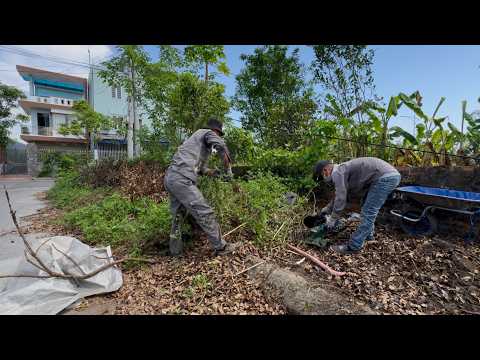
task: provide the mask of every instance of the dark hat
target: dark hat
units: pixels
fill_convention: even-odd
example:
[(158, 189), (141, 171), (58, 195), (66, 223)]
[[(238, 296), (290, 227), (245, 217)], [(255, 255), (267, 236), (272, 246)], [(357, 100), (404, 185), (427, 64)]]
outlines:
[(333, 163), (329, 160), (321, 160), (317, 162), (317, 163), (314, 167), (313, 172), (313, 176), (314, 180), (318, 182), (322, 177), (322, 173), (325, 166)]
[(222, 136), (224, 135), (223, 130), (223, 124), (218, 119), (214, 118), (210, 118), (207, 123), (206, 127), (209, 129), (215, 130), (219, 131)]

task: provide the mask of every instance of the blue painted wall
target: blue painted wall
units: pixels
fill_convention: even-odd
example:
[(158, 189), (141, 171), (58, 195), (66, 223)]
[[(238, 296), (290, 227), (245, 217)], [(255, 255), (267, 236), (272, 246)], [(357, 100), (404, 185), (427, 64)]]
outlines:
[[(98, 69), (93, 68), (89, 78), (90, 103), (94, 110), (108, 116), (128, 117), (128, 108), (127, 95), (124, 89), (121, 90), (121, 98), (117, 98), (117, 93), (115, 90), (115, 97), (112, 96), (112, 87), (106, 84), (98, 75)], [(141, 109), (137, 109), (137, 113), (138, 113), (143, 125), (151, 128), (151, 122)]]
[(85, 97), (83, 93), (76, 93), (67, 91), (63, 91), (59, 89), (56, 89), (43, 87), (36, 85), (35, 90), (36, 93), (35, 96), (56, 97), (71, 99), (76, 100), (84, 99)]

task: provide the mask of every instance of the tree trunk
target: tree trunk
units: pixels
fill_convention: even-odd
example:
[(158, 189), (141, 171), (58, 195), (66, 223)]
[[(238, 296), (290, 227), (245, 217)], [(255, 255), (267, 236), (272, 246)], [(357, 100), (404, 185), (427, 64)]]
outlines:
[(129, 96), (128, 105), (128, 118), (127, 139), (127, 155), (128, 159), (133, 159), (134, 155), (133, 138), (133, 116), (132, 101), (131, 96)]
[(206, 62), (205, 65), (205, 83), (208, 83), (208, 62)]
[(136, 157), (140, 156), (140, 147), (138, 137), (139, 132), (140, 128), (139, 121), (137, 114), (136, 107), (136, 98), (135, 75), (135, 70), (132, 62), (131, 70), (132, 90), (132, 108), (134, 124), (134, 131), (133, 135), (134, 145), (134, 157)]

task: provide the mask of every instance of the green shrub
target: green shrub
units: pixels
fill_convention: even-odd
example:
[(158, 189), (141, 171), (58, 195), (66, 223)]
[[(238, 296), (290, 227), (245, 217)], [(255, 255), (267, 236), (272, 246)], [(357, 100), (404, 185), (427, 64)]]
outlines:
[(171, 219), (168, 200), (158, 204), (146, 198), (131, 201), (117, 193), (113, 193), (99, 202), (75, 210), (65, 215), (64, 220), (67, 225), (73, 228), (78, 228), (84, 236), (85, 241), (92, 244), (110, 245), (114, 246), (125, 245), (129, 248), (131, 253), (138, 254), (144, 242), (156, 239), (165, 240), (169, 233)]
[(55, 206), (59, 208), (72, 208), (76, 206), (77, 201), (91, 194), (92, 190), (88, 187), (80, 183), (78, 173), (73, 171), (69, 172), (68, 171), (60, 173), (54, 185), (47, 193), (48, 199), (52, 201)]
[(201, 191), (214, 209), (224, 232), (225, 232), (240, 224), (247, 223), (243, 228), (238, 230), (238, 234), (242, 233), (252, 238), (256, 244), (265, 245), (284, 241), (290, 237), (303, 219), (305, 200), (299, 197), (294, 205), (288, 205), (284, 196), (288, 189), (277, 177), (267, 174), (248, 181), (223, 182), (213, 178), (202, 178), (199, 184)]
[(42, 161), (42, 169), (39, 174), (39, 177), (45, 177), (56, 176), (63, 172), (67, 172), (75, 170), (87, 161), (86, 155), (82, 154), (67, 153), (57, 152), (49, 152), (40, 156), (40, 160)]
[(225, 141), (229, 149), (232, 159), (235, 164), (248, 164), (254, 159), (256, 151), (256, 147), (254, 141), (253, 135), (251, 132), (241, 128), (231, 126), (226, 128), (225, 135)]

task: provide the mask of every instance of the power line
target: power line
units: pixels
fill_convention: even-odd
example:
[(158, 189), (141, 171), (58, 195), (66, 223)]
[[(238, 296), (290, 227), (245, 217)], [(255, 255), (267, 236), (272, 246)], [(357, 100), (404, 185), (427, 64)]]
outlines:
[[(22, 49), (13, 48), (2, 45), (0, 45), (0, 50), (5, 51), (32, 58), (39, 58), (58, 63), (77, 66), (81, 67), (90, 68), (89, 64), (81, 61), (50, 56), (43, 55), (33, 52)], [(98, 69), (103, 69), (103, 67), (98, 65), (91, 65)]]
[(428, 153), (438, 155), (442, 155), (446, 156), (464, 158), (468, 159), (472, 159), (476, 161), (480, 161), (480, 158), (472, 157), (473, 156), (460, 155), (445, 153), (445, 154), (432, 151), (425, 150), (421, 150), (396, 146), (391, 145), (370, 143), (366, 141), (362, 142), (362, 141), (355, 140), (343, 138), (330, 136), (323, 136), (324, 138), (331, 139), (340, 140), (354, 143), (362, 145), (369, 145), (379, 147), (384, 147), (391, 148), (399, 150), (405, 150), (415, 152)]

